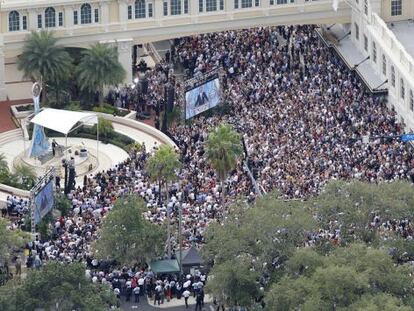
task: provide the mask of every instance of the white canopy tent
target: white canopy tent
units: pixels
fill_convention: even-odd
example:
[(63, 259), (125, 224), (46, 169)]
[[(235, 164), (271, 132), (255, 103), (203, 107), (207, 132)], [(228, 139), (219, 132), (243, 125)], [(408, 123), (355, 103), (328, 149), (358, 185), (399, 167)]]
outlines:
[[(66, 139), (66, 149), (67, 147), (67, 135), (72, 131), (79, 127), (80, 124), (93, 125), (98, 123), (98, 117), (96, 114), (88, 112), (83, 112), (71, 111), (48, 108), (44, 109), (33, 117), (30, 122), (38, 125), (55, 131), (64, 134)], [(99, 153), (99, 130), (97, 125), (97, 158)]]

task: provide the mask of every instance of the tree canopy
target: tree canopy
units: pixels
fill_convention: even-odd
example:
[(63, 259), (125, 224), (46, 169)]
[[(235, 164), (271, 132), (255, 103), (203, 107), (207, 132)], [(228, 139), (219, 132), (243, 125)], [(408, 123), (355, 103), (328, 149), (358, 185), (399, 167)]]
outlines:
[(94, 45), (89, 49), (82, 52), (82, 58), (76, 70), (78, 77), (79, 86), (82, 91), (86, 90), (93, 93), (99, 92), (99, 99), (101, 106), (103, 103), (103, 92), (104, 86), (120, 84), (123, 80), (126, 73), (118, 59), (118, 52), (116, 48), (109, 45), (99, 43)]
[(133, 195), (117, 199), (114, 207), (103, 220), (103, 224), (98, 232), (99, 236), (93, 247), (95, 251), (95, 256), (100, 259), (113, 260), (117, 261), (119, 264), (128, 265), (136, 262), (141, 263), (146, 263), (147, 261), (163, 254), (165, 239), (165, 231), (163, 227), (151, 223), (143, 218), (143, 214), (145, 207), (144, 201)]
[(72, 66), (72, 60), (69, 54), (65, 51), (64, 47), (57, 45), (58, 40), (51, 31), (42, 30), (38, 32), (33, 32), (29, 35), (27, 37), (24, 44), (22, 53), (17, 60), (18, 69), (23, 71), (25, 76), (27, 77), (43, 83), (43, 88), (45, 88), (45, 83), (51, 82), (55, 83), (65, 79), (69, 76)]
[[(257, 200), (253, 207), (241, 204), (230, 207), (230, 213), (223, 223), (213, 223), (206, 230), (206, 244), (202, 249), (202, 256), (214, 265), (211, 271), (212, 279), (205, 289), (229, 305), (241, 304), (246, 307), (254, 307), (263, 295), (267, 310), (377, 310), (380, 305), (385, 310), (407, 310), (414, 307), (413, 285), (409, 263), (414, 253), (412, 241), (409, 237), (412, 233), (411, 222), (414, 209), (414, 193), (410, 184), (403, 182), (376, 184), (333, 182), (326, 187), (322, 194), (307, 201), (281, 199), (276, 193)], [(233, 281), (227, 283), (226, 278)]]
[(210, 164), (215, 170), (219, 179), (224, 182), (227, 174), (231, 171), (236, 168), (237, 160), (242, 154), (242, 148), (240, 135), (228, 124), (221, 124), (209, 133), (206, 143), (206, 150), (207, 158)]
[(53, 307), (58, 306), (58, 310), (81, 310), (100, 311), (109, 309), (109, 305), (116, 305), (117, 300), (109, 286), (100, 284), (93, 283), (85, 277), (85, 269), (83, 265), (79, 263), (65, 264), (55, 262), (51, 262), (39, 269), (30, 270), (27, 277), (20, 282), (10, 281), (4, 286), (0, 287), (0, 305), (2, 311), (32, 311), (38, 308), (42, 308), (49, 310)]

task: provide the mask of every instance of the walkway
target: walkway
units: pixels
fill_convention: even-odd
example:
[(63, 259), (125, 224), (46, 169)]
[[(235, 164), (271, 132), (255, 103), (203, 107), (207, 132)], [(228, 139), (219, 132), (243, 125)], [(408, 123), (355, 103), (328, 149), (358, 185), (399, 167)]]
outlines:
[(12, 114), (9, 108), (13, 105), (21, 104), (25, 103), (29, 103), (32, 101), (29, 99), (23, 99), (25, 100), (11, 101), (4, 101), (0, 102), (0, 133), (1, 133), (18, 128), (14, 122), (13, 122), (12, 118)]

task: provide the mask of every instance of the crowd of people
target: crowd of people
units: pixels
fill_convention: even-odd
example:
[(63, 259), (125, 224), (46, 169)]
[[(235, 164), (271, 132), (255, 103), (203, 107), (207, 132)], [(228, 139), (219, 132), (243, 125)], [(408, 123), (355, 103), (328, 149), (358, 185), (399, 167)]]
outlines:
[[(192, 293), (200, 293), (206, 280), (202, 274), (181, 279), (158, 279), (145, 267), (113, 269), (111, 264), (94, 259), (91, 246), (103, 218), (112, 208), (117, 198), (127, 194), (136, 194), (145, 200), (147, 207), (144, 217), (154, 223), (163, 223), (167, 218), (167, 208), (171, 211), (172, 225), (177, 223), (180, 208), (183, 216), (183, 247), (203, 245), (205, 227), (211, 222), (225, 218), (228, 204), (240, 197), (247, 201), (253, 201), (256, 195), (251, 180), (240, 163), (229, 175), (222, 189), (213, 169), (208, 164), (205, 157), (204, 143), (210, 130), (222, 122), (230, 123), (243, 135), (250, 165), (261, 187), (267, 191), (278, 190), (287, 198), (304, 198), (317, 194), (329, 180), (354, 178), (374, 182), (405, 179), (411, 176), (412, 157), (406, 146), (397, 140), (389, 141), (378, 139), (368, 144), (361, 143), (362, 136), (387, 136), (400, 134), (402, 129), (394, 113), (387, 108), (383, 98), (377, 98), (369, 94), (353, 72), (349, 71), (336, 55), (322, 44), (312, 26), (287, 26), (215, 33), (179, 39), (174, 49), (174, 56), (190, 75), (199, 75), (217, 67), (222, 67), (222, 102), (229, 107), (229, 113), (195, 117), (190, 124), (179, 124), (171, 127), (169, 131), (178, 145), (183, 166), (176, 181), (170, 187), (169, 199), (159, 206), (159, 184), (150, 182), (145, 170), (145, 162), (157, 146), (148, 146), (139, 151), (131, 151), (129, 159), (108, 170), (86, 177), (84, 185), (79, 185), (67, 195), (73, 208), (69, 216), (61, 217), (50, 225), (51, 239), (46, 241), (38, 238), (28, 246), (30, 250), (30, 266), (39, 266), (43, 261), (56, 260), (64, 262), (83, 261), (88, 265), (88, 274), (92, 281), (111, 284), (116, 294), (136, 299), (145, 292), (158, 302), (173, 296), (186, 297), (184, 288), (192, 288)], [(166, 84), (174, 84), (177, 94), (184, 93), (184, 86), (175, 78), (171, 63), (163, 61), (147, 74), (148, 87), (142, 99), (132, 99), (133, 91), (119, 90), (110, 95), (121, 106), (141, 105), (141, 101), (159, 113), (162, 103)], [(176, 96), (177, 105), (184, 107), (183, 98)], [(177, 238), (170, 241), (177, 247)], [(226, 195), (222, 202), (222, 193), (225, 189)], [(332, 233), (319, 232), (323, 235)]]

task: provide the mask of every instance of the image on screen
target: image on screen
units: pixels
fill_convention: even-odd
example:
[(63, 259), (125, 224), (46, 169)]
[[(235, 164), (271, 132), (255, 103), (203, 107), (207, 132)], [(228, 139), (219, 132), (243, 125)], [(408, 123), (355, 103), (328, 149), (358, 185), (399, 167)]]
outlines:
[(201, 85), (186, 92), (185, 96), (186, 104), (186, 119), (192, 118), (192, 117), (201, 113), (218, 105), (220, 101), (220, 87), (219, 78), (215, 78), (215, 79), (207, 82)]
[(53, 185), (52, 181), (51, 181), (43, 187), (37, 194), (34, 199), (34, 218), (35, 224), (39, 223), (44, 216), (52, 209), (54, 204)]

